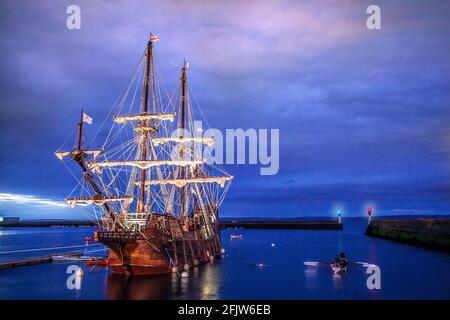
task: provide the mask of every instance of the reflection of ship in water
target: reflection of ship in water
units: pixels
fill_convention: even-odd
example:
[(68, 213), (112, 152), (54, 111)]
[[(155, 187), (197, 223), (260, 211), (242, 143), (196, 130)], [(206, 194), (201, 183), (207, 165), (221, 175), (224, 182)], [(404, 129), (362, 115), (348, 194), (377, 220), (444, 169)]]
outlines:
[(168, 299), (170, 296), (170, 285), (168, 285), (168, 281), (169, 277), (164, 275), (133, 277), (124, 277), (116, 274), (112, 274), (108, 277), (107, 286), (107, 298), (110, 299), (136, 300), (151, 299)]
[(156, 275), (151, 276), (127, 277), (120, 275), (112, 274), (108, 277), (106, 291), (106, 298), (112, 300), (138, 300), (161, 299), (219, 299), (220, 265), (206, 264), (203, 268), (192, 268), (188, 278), (180, 278), (177, 273)]

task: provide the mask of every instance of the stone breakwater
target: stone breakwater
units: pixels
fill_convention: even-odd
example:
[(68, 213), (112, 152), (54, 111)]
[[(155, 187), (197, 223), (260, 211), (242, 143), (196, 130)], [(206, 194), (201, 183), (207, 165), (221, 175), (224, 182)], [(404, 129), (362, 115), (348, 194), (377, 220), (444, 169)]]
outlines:
[(365, 231), (367, 235), (385, 238), (393, 240), (426, 247), (450, 253), (450, 219), (412, 219), (410, 220), (372, 220)]

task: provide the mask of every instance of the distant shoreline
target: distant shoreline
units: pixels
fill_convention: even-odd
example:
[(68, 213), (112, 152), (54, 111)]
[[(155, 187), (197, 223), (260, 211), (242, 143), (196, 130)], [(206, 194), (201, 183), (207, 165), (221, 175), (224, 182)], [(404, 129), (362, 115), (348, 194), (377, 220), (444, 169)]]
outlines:
[[(303, 224), (315, 224), (320, 227), (321, 224), (337, 223), (337, 218), (329, 216), (330, 217), (291, 217), (287, 218), (265, 217), (239, 217), (223, 218), (219, 219), (227, 226), (231, 226), (233, 222), (238, 224), (251, 225), (261, 225), (265, 224), (270, 225), (280, 225), (282, 226), (292, 224), (300, 226)], [(0, 222), (0, 227), (83, 227), (96, 226), (95, 221), (89, 220), (65, 219), (25, 219), (23, 220), (6, 222)], [(435, 219), (450, 219), (450, 214), (445, 215), (387, 215), (372, 217), (374, 221), (380, 219), (385, 220), (412, 220)], [(350, 216), (348, 217), (342, 217), (342, 221), (363, 220), (367, 220), (367, 217), (355, 216)]]

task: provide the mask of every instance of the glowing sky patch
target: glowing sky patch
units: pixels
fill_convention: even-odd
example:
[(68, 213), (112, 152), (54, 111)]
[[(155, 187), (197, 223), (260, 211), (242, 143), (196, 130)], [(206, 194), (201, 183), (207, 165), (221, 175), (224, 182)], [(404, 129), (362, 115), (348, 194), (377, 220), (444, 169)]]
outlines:
[(38, 206), (61, 207), (67, 207), (66, 203), (62, 201), (56, 201), (31, 195), (18, 194), (0, 193), (0, 206), (4, 204), (11, 205), (17, 205)]

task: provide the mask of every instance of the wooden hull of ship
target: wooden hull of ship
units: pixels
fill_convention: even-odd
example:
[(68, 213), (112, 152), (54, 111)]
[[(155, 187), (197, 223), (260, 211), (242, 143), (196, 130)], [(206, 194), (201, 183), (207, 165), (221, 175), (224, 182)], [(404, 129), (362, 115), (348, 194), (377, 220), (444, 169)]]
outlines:
[(114, 274), (136, 275), (153, 275), (164, 274), (173, 272), (173, 267), (177, 267), (177, 270), (181, 272), (186, 264), (191, 268), (196, 265), (210, 261), (211, 257), (218, 258), (221, 254), (220, 238), (219, 234), (215, 237), (206, 240), (201, 238), (199, 232), (183, 232), (183, 237), (177, 240), (170, 240), (165, 236), (161, 234), (155, 236), (155, 230), (148, 230), (144, 233), (147, 239), (123, 239), (120, 234), (115, 235), (110, 232), (108, 238), (98, 239), (109, 248), (109, 266)]

